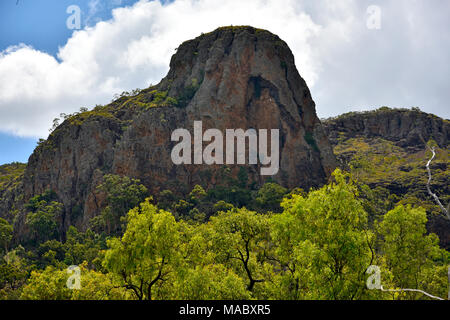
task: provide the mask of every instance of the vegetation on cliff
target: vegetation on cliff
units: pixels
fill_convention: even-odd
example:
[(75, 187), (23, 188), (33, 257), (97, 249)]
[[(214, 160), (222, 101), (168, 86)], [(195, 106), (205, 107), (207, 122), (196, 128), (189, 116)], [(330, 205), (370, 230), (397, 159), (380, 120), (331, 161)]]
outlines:
[[(208, 192), (198, 185), (182, 200), (166, 190), (157, 195), (157, 201), (150, 198), (142, 200), (148, 191), (136, 180), (110, 175), (99, 188), (107, 193), (108, 211), (116, 213), (118, 217), (107, 221), (122, 221), (122, 230), (93, 222), (97, 231), (80, 232), (71, 226), (63, 242), (53, 232), (57, 217), (48, 213), (57, 211), (58, 203), (52, 201), (53, 194), (48, 192), (31, 200), (26, 208), (43, 216), (34, 228), (50, 228), (25, 246), (2, 247), (4, 260), (0, 262), (0, 297), (7, 299), (19, 298), (24, 299), (423, 299), (427, 297), (417, 292), (384, 292), (380, 290), (370, 290), (366, 287), (367, 269), (370, 265), (380, 266), (383, 287), (392, 289), (407, 288), (420, 289), (437, 296), (445, 297), (447, 290), (447, 266), (450, 261), (450, 254), (438, 245), (438, 236), (426, 232), (426, 210), (416, 206), (396, 204), (384, 215), (371, 218), (367, 208), (383, 211), (386, 205), (360, 192), (368, 187), (358, 183), (349, 175), (337, 169), (333, 176), (333, 181), (321, 188), (305, 192), (300, 189), (289, 191), (272, 182), (242, 198), (226, 198), (233, 203), (218, 199), (246, 183), (244, 175), (238, 180), (229, 179), (229, 184)], [(65, 269), (71, 265), (79, 265), (81, 272), (81, 287), (78, 291), (67, 288), (66, 283), (69, 276)], [(12, 227), (5, 220), (1, 224), (0, 243), (11, 243)]]
[(365, 112), (352, 112), (324, 121), (325, 128), (330, 134), (335, 154), (342, 168), (349, 171), (360, 183), (368, 185), (369, 197), (376, 197), (387, 204), (386, 208), (379, 212), (373, 212), (374, 215), (382, 215), (396, 203), (405, 205), (409, 204), (424, 207), (428, 215), (428, 230), (439, 235), (443, 247), (450, 248), (450, 222), (443, 215), (441, 211), (427, 191), (428, 176), (425, 165), (432, 155), (427, 146), (435, 147), (436, 157), (431, 163), (432, 179), (430, 183), (431, 188), (445, 204), (450, 203), (450, 186), (449, 182), (450, 172), (449, 164), (450, 158), (450, 149), (448, 143), (448, 136), (450, 132), (450, 122), (433, 115), (421, 112), (418, 108), (408, 109), (394, 109), (383, 107), (376, 110)]
[[(49, 190), (30, 199), (23, 207), (28, 213), (24, 222), (28, 231), (27, 240), (19, 243), (13, 238), (16, 213), (8, 213), (0, 223), (0, 299), (430, 299), (424, 293), (400, 291), (403, 287), (421, 290), (438, 297), (445, 297), (448, 291), (447, 272), (450, 255), (443, 247), (448, 247), (448, 229), (443, 215), (426, 191), (427, 177), (425, 164), (431, 153), (416, 141), (378, 136), (372, 133), (356, 134), (343, 128), (336, 135), (334, 150), (342, 168), (349, 172), (335, 171), (333, 181), (319, 189), (287, 189), (270, 180), (260, 187), (250, 181), (246, 170), (242, 168), (235, 177), (227, 167), (223, 169), (219, 185), (206, 190), (198, 184), (183, 196), (168, 189), (152, 194), (139, 180), (107, 173), (96, 187), (98, 193), (104, 195), (103, 207), (89, 222), (87, 230), (83, 232), (71, 225), (64, 233), (62, 207), (55, 192)], [(431, 187), (446, 204), (449, 200), (448, 183), (449, 150), (446, 144), (438, 144), (431, 135), (428, 144), (435, 147), (437, 155), (431, 166), (433, 176)], [(3, 195), (20, 186), (25, 164), (16, 164), (0, 166), (0, 189)], [(383, 288), (394, 291), (369, 290), (366, 285), (367, 269), (371, 264), (380, 267)], [(65, 270), (72, 265), (80, 266), (81, 273), (81, 289), (72, 291), (66, 285), (69, 275)], [(70, 121), (102, 115), (83, 111)], [(339, 117), (341, 121), (361, 115), (357, 113)], [(397, 112), (383, 108), (379, 113)]]

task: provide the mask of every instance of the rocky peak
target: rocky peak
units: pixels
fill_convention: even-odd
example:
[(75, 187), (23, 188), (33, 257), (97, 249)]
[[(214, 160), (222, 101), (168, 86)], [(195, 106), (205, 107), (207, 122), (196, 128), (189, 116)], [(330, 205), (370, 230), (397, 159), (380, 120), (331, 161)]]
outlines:
[(398, 146), (406, 148), (413, 152), (424, 149), (423, 140), (427, 141), (432, 138), (442, 149), (448, 146), (450, 135), (450, 121), (438, 117), (434, 115), (423, 112), (416, 108), (411, 109), (392, 109), (387, 107), (383, 107), (374, 111), (358, 112), (352, 112), (341, 115), (335, 118), (326, 119), (323, 123), (328, 136), (332, 144), (336, 145), (339, 139), (345, 139), (360, 136), (368, 138), (380, 137), (395, 142)]
[[(171, 60), (169, 73), (158, 85), (120, 98), (109, 105), (97, 107), (91, 111), (72, 116), (51, 134), (48, 140), (40, 145), (30, 158), (24, 177), (25, 200), (48, 189), (56, 192), (60, 202), (64, 203), (65, 213), (62, 223), (65, 229), (71, 224), (84, 226), (102, 207), (102, 200), (96, 189), (104, 174), (111, 173), (137, 178), (154, 193), (166, 189), (182, 193), (189, 192), (196, 183), (208, 188), (220, 184), (224, 165), (175, 165), (171, 159), (171, 151), (175, 144), (171, 139), (172, 132), (178, 128), (192, 129), (194, 121), (203, 121), (203, 130), (214, 128), (224, 131), (228, 129), (280, 129), (280, 167), (278, 173), (270, 178), (287, 187), (298, 187), (307, 188), (325, 183), (336, 164), (331, 146), (319, 120), (316, 115), (314, 102), (306, 84), (297, 71), (292, 53), (285, 42), (268, 31), (247, 27), (225, 27), (200, 36), (181, 45)], [(233, 176), (244, 168), (247, 172), (250, 183), (262, 184), (267, 178), (259, 174), (260, 165), (245, 164), (227, 166)], [(17, 223), (23, 223), (23, 216)]]

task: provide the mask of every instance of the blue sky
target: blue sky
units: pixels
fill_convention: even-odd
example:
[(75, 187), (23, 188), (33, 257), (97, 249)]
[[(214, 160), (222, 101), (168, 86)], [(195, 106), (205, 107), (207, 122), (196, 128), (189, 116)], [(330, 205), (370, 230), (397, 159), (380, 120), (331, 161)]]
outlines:
[(0, 150), (2, 150), (0, 153), (0, 165), (2, 164), (14, 162), (27, 162), (28, 158), (31, 154), (37, 144), (37, 139), (33, 138), (23, 138), (3, 133), (0, 133)]
[[(450, 49), (450, 35), (448, 20), (450, 13), (450, 0), (298, 0), (139, 0), (18, 0), (0, 0), (0, 164), (16, 161), (26, 162), (33, 150), (38, 139), (47, 137), (53, 120), (62, 113), (70, 114), (84, 107), (92, 108), (97, 104), (108, 104), (115, 94), (158, 83), (168, 70), (170, 59), (181, 42), (226, 25), (248, 25), (269, 30), (286, 41), (294, 54), (297, 68), (311, 90), (319, 117), (335, 116), (350, 111), (370, 110), (384, 106), (409, 108), (415, 107), (448, 119), (450, 115), (450, 94), (448, 53)], [(74, 32), (66, 27), (67, 7), (77, 5), (81, 10), (81, 30)], [(378, 12), (379, 28), (369, 27), (373, 12)]]
[[(9, 47), (22, 43), (29, 45), (36, 49), (50, 54), (56, 56), (59, 47), (64, 45), (69, 37), (71, 36), (73, 31), (66, 27), (66, 20), (69, 15), (66, 12), (67, 7), (71, 5), (78, 5), (82, 12), (82, 17), (88, 15), (90, 11), (89, 4), (92, 0), (19, 0), (18, 5), (16, 0), (0, 0), (0, 52)], [(16, 161), (21, 162), (27, 162), (29, 157), (37, 144), (38, 138), (29, 138), (21, 137), (6, 133), (0, 131), (0, 165)], [(119, 5), (109, 1), (104, 1), (98, 8), (98, 10), (89, 22), (82, 19), (82, 28), (87, 24), (94, 24), (99, 20), (107, 20), (111, 18), (111, 10)], [(130, 5), (138, 0), (122, 0), (120, 6)]]
[[(66, 27), (66, 20), (69, 15), (65, 10), (71, 5), (78, 5), (82, 12), (82, 17), (88, 15), (90, 10), (89, 3), (93, 3), (92, 0), (19, 0), (18, 5), (16, 0), (1, 0), (0, 5), (1, 18), (0, 21), (0, 51), (12, 45), (16, 45), (19, 43), (24, 43), (32, 46), (36, 49), (56, 55), (59, 46), (64, 45), (73, 32)], [(99, 1), (98, 10), (89, 22), (82, 18), (82, 28), (88, 22), (92, 25), (98, 20), (106, 20), (111, 18), (111, 9), (120, 6), (130, 5), (138, 0), (124, 0), (116, 2), (110, 1)]]

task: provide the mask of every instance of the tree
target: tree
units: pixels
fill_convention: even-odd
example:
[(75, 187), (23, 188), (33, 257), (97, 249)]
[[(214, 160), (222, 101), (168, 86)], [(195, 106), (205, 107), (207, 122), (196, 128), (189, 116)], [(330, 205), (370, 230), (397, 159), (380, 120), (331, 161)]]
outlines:
[(17, 300), (20, 295), (20, 290), (21, 286), (25, 283), (28, 273), (29, 267), (26, 260), (22, 256), (24, 252), (24, 248), (20, 246), (10, 251), (0, 260), (0, 300), (11, 299)]
[(365, 271), (375, 258), (373, 246), (374, 235), (368, 230), (367, 221), (367, 215), (357, 197), (357, 189), (352, 181), (347, 181), (348, 176), (337, 169), (333, 174), (335, 181), (315, 191), (311, 191), (306, 197), (296, 194), (282, 202), (284, 212), (280, 215), (273, 216), (272, 240), (276, 249), (274, 260), (278, 262), (282, 270), (287, 270), (286, 274), (277, 275), (281, 293), (285, 292), (284, 298), (291, 299), (357, 299), (363, 297), (365, 293)]
[(32, 271), (29, 279), (27, 283), (24, 287), (21, 295), (21, 299), (26, 300), (69, 300), (71, 297), (71, 290), (66, 285), (68, 274), (63, 270), (59, 270), (49, 265), (44, 271)]
[(261, 277), (263, 260), (261, 260), (262, 254), (267, 243), (269, 231), (268, 217), (243, 208), (220, 213), (216, 216), (211, 218), (213, 249), (217, 254), (217, 262), (222, 263), (231, 268), (235, 268), (236, 272), (246, 278), (248, 284), (246, 289), (252, 292), (256, 283), (260, 283), (265, 280)]
[(221, 200), (217, 202), (213, 205), (213, 212), (216, 213), (222, 212), (226, 212), (233, 209), (234, 207), (233, 205), (222, 200)]
[(64, 262), (68, 265), (79, 265), (83, 262), (86, 262), (88, 267), (92, 269), (93, 268), (97, 270), (101, 269), (101, 251), (107, 249), (105, 237), (101, 235), (96, 234), (90, 230), (88, 230), (84, 233), (80, 232), (74, 227), (70, 226), (67, 232), (67, 238), (64, 244), (65, 253), (64, 256)]
[(63, 211), (63, 205), (56, 201), (47, 202), (46, 197), (37, 196), (31, 199), (31, 201), (26, 207), (34, 211), (28, 213), (26, 219), (26, 223), (30, 229), (33, 239), (38, 243), (57, 238), (59, 234), (58, 229), (58, 220), (61, 216)]
[(159, 195), (157, 201), (158, 207), (165, 210), (170, 210), (175, 202), (178, 200), (171, 190), (163, 190)]
[(203, 188), (199, 185), (195, 185), (192, 191), (190, 192), (189, 197), (189, 202), (193, 204), (193, 205), (197, 205), (200, 202), (205, 198), (207, 194)]
[(288, 190), (276, 183), (270, 182), (266, 183), (258, 190), (256, 199), (255, 200), (259, 207), (265, 211), (280, 212), (282, 211), (280, 204), (286, 194)]
[(128, 221), (127, 228), (122, 238), (115, 238), (108, 241), (109, 250), (106, 252), (103, 264), (107, 270), (114, 273), (120, 280), (123, 287), (132, 291), (139, 300), (146, 299), (150, 300), (155, 298), (164, 296), (163, 286), (167, 276), (174, 271), (174, 265), (179, 257), (178, 247), (180, 243), (180, 236), (177, 223), (171, 213), (159, 209), (147, 200), (138, 208), (132, 209), (128, 214)]
[(189, 213), (193, 207), (193, 204), (186, 201), (182, 199), (179, 200), (179, 201), (175, 203), (173, 207), (176, 215), (179, 219), (179, 217), (183, 217), (185, 218), (189, 216)]
[(122, 233), (123, 227), (121, 224), (121, 217), (125, 216), (129, 210), (136, 207), (144, 200), (148, 193), (147, 188), (140, 183), (140, 180), (134, 179), (124, 176), (108, 174), (103, 177), (104, 182), (97, 187), (98, 190), (104, 192), (106, 195), (107, 206), (102, 211), (101, 215), (92, 221), (94, 225), (100, 226), (100, 229), (105, 228), (108, 235), (118, 235)]
[(87, 263), (85, 262), (79, 266), (80, 270), (80, 289), (68, 289), (67, 282), (71, 274), (67, 272), (67, 269), (56, 268), (52, 266), (45, 267), (45, 270), (36, 271), (32, 271), (31, 276), (24, 288), (20, 298), (24, 300), (96, 300), (125, 299), (129, 297), (124, 289), (119, 287), (114, 283), (112, 275), (87, 269)]
[(79, 290), (71, 290), (71, 300), (121, 300), (130, 299), (129, 293), (115, 282), (113, 275), (109, 273), (105, 274), (104, 273), (88, 269), (86, 261), (80, 265), (81, 277), (81, 285)]
[(245, 283), (242, 279), (231, 270), (220, 264), (212, 264), (203, 266), (199, 265), (188, 269), (185, 273), (183, 278), (176, 283), (176, 299), (189, 300), (247, 300), (251, 298), (250, 294), (247, 290)]
[[(442, 268), (447, 266), (449, 261), (447, 252), (439, 248), (439, 238), (434, 234), (427, 234), (426, 226), (427, 220), (425, 209), (408, 206), (399, 205), (387, 213), (377, 225), (380, 241), (380, 249), (384, 254), (385, 270), (386, 277), (384, 281), (384, 288), (401, 289), (421, 289), (433, 294), (445, 296), (444, 286), (432, 287), (431, 282), (446, 282), (446, 275)], [(397, 298), (405, 298), (416, 299), (423, 298), (423, 294), (418, 292), (401, 292), (394, 295)], [(442, 260), (441, 268), (433, 261)]]
[(0, 218), (0, 245), (2, 249), (3, 247), (5, 251), (5, 255), (8, 251), (8, 245), (12, 238), (13, 231), (13, 227), (6, 220), (2, 218)]

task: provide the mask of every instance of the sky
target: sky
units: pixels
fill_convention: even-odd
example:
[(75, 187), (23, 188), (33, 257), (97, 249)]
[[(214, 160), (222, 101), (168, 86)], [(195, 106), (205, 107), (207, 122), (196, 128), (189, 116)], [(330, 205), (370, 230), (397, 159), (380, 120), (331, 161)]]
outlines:
[[(156, 84), (168, 71), (170, 59), (180, 43), (225, 25), (250, 25), (268, 30), (278, 35), (287, 42), (294, 54), (297, 68), (311, 90), (319, 117), (324, 118), (352, 111), (370, 110), (384, 106), (409, 108), (414, 106), (447, 119), (450, 115), (449, 53), (450, 45), (450, 33), (449, 28), (450, 4), (448, 0), (297, 0), (173, 0), (169, 1), (131, 0), (0, 0), (0, 164), (16, 161), (26, 162), (33, 150), (38, 139), (47, 137), (53, 120), (62, 113), (73, 113), (84, 107), (92, 108), (97, 104), (107, 104), (116, 93)], [(74, 17), (73, 5), (80, 10), (78, 27)]]

